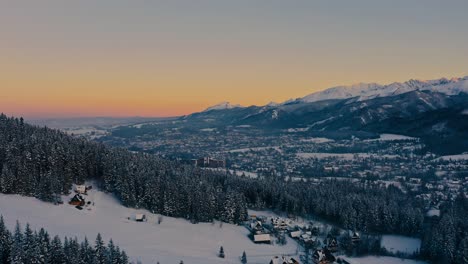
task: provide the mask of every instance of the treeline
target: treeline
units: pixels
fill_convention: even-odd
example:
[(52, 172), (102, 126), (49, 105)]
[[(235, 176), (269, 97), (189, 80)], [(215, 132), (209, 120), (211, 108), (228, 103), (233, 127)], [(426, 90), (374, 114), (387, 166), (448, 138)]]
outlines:
[(18, 222), (12, 234), (6, 227), (2, 216), (0, 216), (0, 263), (7, 264), (14, 264), (18, 263), (25, 264), (38, 264), (43, 263), (66, 264), (128, 264), (129, 260), (124, 250), (123, 252), (111, 239), (106, 246), (99, 233), (97, 236), (94, 245), (91, 245), (86, 238), (81, 243), (75, 238), (73, 239), (65, 237), (63, 243), (58, 236), (51, 238), (47, 232), (41, 228), (39, 232), (32, 230), (28, 223), (23, 231)]
[(429, 259), (433, 260), (437, 263), (468, 263), (468, 223), (467, 219), (468, 213), (468, 200), (463, 193), (452, 202), (447, 204), (441, 211), (441, 217), (435, 217), (428, 225), (424, 232), (422, 251), (423, 255)]
[(235, 180), (234, 186), (241, 186), (239, 190), (245, 194), (248, 204), (257, 209), (267, 208), (299, 216), (317, 216), (350, 230), (357, 230), (365, 232), (392, 233), (411, 235), (417, 235), (421, 233), (424, 221), (423, 204), (394, 187), (382, 188), (367, 182), (351, 182), (344, 180), (325, 180), (317, 184), (298, 182), (290, 182), (286, 183), (282, 180), (272, 179), (260, 181), (243, 178)]
[(195, 222), (203, 221), (207, 222), (216, 219), (232, 223), (240, 223), (247, 218), (247, 207), (243, 194), (232, 191), (225, 182), (206, 177), (213, 172), (198, 170), (192, 167), (160, 159), (150, 154), (134, 153), (121, 149), (107, 147), (101, 144), (70, 136), (57, 130), (32, 126), (24, 123), (23, 119), (9, 118), (2, 114), (0, 118), (0, 192), (33, 196), (45, 201), (59, 202), (61, 194), (69, 194), (73, 183), (82, 183), (88, 179), (98, 180), (102, 188), (117, 195), (125, 206), (148, 209), (153, 212), (176, 217), (183, 217)]
[(31, 126), (24, 123), (22, 119), (10, 118), (0, 115), (0, 192), (33, 196), (46, 201), (55, 202), (60, 199), (60, 194), (69, 193), (73, 183), (81, 183), (88, 179), (98, 180), (104, 190), (116, 194), (125, 206), (144, 208), (156, 213), (189, 219), (193, 222), (207, 222), (215, 219), (232, 223), (240, 223), (247, 218), (247, 207), (276, 210), (297, 215), (317, 215), (352, 230), (409, 234), (419, 234), (422, 228), (423, 218), (422, 205), (395, 187), (382, 188), (368, 184), (342, 181), (324, 181), (318, 184), (298, 182), (285, 182), (280, 178), (258, 179), (250, 179), (198, 168), (160, 159), (152, 155), (141, 153), (133, 153), (123, 149), (107, 147), (101, 144), (69, 136), (56, 130)]

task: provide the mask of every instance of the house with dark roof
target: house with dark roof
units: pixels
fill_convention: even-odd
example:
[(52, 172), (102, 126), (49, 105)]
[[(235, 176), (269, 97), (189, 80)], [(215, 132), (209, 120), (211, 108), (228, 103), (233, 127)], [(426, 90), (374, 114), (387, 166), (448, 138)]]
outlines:
[(314, 264), (328, 264), (332, 263), (336, 261), (336, 259), (332, 254), (327, 248), (323, 248), (325, 249), (317, 250), (316, 250), (312, 256), (312, 257)]

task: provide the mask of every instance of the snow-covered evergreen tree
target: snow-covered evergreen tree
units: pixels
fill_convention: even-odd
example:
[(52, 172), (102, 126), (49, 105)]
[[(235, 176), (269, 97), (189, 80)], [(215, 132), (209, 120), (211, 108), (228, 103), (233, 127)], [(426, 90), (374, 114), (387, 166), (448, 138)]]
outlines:
[(23, 236), (19, 222), (16, 223), (14, 234), (13, 237), (13, 242), (11, 248), (9, 259), (10, 264), (17, 264), (24, 263), (24, 259), (23, 242), (24, 241)]
[(98, 232), (98, 234), (95, 241), (95, 254), (97, 262), (97, 264), (106, 264), (106, 261), (108, 253), (105, 246), (101, 236)]
[(243, 264), (247, 264), (248, 263), (247, 260), (247, 256), (245, 251), (244, 251), (241, 257), (241, 263)]

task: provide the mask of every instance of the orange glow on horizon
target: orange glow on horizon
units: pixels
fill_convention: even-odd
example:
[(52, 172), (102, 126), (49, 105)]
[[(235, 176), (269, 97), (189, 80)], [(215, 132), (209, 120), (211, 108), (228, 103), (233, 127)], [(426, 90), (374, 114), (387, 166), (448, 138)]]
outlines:
[(468, 2), (462, 1), (446, 5), (435, 2), (421, 4), (416, 1), (407, 1), (400, 4), (387, 1), (361, 1), (353, 4), (329, 1), (260, 1), (255, 6), (249, 1), (131, 1), (103, 0), (98, 2), (84, 1), (3, 1), (0, 5), (0, 112), (29, 118), (83, 116), (176, 116), (201, 111), (210, 106), (225, 101), (246, 106), (281, 102), (335, 86), (362, 82), (383, 84), (418, 79), (423, 80), (466, 76), (468, 67), (468, 34), (460, 34), (466, 31)]

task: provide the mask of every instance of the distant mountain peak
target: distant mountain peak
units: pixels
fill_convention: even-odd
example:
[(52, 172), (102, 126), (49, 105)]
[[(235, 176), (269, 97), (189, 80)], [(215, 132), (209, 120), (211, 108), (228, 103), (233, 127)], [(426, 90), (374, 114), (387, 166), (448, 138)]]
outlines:
[(220, 103), (215, 105), (207, 108), (204, 112), (215, 110), (221, 110), (237, 108), (243, 107), (242, 106), (238, 104), (234, 105), (229, 102), (222, 102)]

